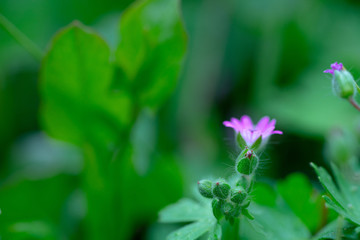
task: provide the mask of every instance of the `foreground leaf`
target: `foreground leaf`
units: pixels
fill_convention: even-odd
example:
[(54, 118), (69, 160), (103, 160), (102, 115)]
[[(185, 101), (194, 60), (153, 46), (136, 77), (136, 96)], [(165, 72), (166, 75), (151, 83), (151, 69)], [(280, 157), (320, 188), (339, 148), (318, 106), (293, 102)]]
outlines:
[(209, 231), (209, 239), (221, 239), (221, 226), (218, 225), (216, 220), (212, 214), (209, 201), (206, 205), (202, 205), (190, 199), (182, 199), (176, 203), (169, 206), (163, 209), (159, 214), (159, 221), (164, 223), (185, 222), (194, 222), (171, 233), (167, 238), (169, 240), (190, 240), (197, 239)]
[(332, 167), (338, 186), (336, 186), (331, 177), (323, 167), (319, 167), (312, 163), (311, 165), (315, 170), (321, 183), (330, 197), (324, 196), (327, 206), (331, 208), (350, 221), (360, 226), (360, 185), (358, 181), (352, 181), (350, 176), (345, 177), (334, 164)]

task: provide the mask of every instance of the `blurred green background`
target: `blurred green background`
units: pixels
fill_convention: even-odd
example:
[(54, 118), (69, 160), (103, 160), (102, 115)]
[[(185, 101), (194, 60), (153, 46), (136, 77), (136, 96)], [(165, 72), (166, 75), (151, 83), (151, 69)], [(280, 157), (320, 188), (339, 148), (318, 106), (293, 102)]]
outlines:
[[(231, 167), (237, 153), (234, 147), (232, 130), (223, 128), (222, 121), (245, 114), (252, 116), (255, 121), (266, 115), (277, 119), (277, 129), (284, 131), (284, 136), (273, 136), (267, 149), (262, 155), (261, 178), (281, 179), (290, 173), (300, 171), (315, 179), (315, 175), (309, 166), (309, 162), (323, 164), (323, 147), (325, 137), (331, 129), (341, 126), (352, 127), (356, 124), (356, 113), (346, 101), (341, 101), (331, 93), (330, 77), (322, 73), (334, 61), (342, 61), (355, 77), (360, 76), (360, 27), (360, 1), (322, 0), (223, 0), (183, 0), (181, 5), (184, 22), (188, 37), (188, 47), (183, 67), (176, 87), (169, 100), (156, 112), (143, 110), (136, 121), (130, 137), (135, 146), (135, 156), (132, 163), (139, 177), (144, 177), (152, 183), (154, 198), (140, 201), (133, 204), (143, 204), (142, 209), (129, 220), (125, 216), (120, 224), (130, 232), (124, 234), (124, 239), (161, 239), (171, 226), (163, 226), (156, 223), (158, 210), (184, 196), (189, 196), (196, 181), (206, 176), (230, 175), (233, 171)], [(83, 219), (86, 214), (86, 206), (83, 194), (81, 173), (84, 165), (81, 153), (75, 146), (46, 137), (39, 119), (39, 108), (41, 101), (38, 84), (40, 63), (31, 56), (0, 27), (0, 210), (0, 235), (13, 234), (11, 239), (87, 239)], [(107, 42), (112, 50), (116, 49), (118, 23), (124, 10), (133, 2), (129, 0), (0, 0), (0, 13), (4, 15), (40, 47), (45, 50), (53, 35), (61, 28), (76, 20), (96, 30)], [(156, 185), (168, 182), (166, 193), (155, 191)], [(136, 182), (126, 182), (128, 188), (137, 188)], [(157, 163), (166, 167), (157, 169)], [(156, 171), (167, 172), (164, 176)]]

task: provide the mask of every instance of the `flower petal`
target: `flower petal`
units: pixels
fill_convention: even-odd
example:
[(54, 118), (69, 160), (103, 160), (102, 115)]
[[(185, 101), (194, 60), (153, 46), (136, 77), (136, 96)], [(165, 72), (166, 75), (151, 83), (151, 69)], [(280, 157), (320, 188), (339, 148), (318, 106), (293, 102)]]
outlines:
[(282, 135), (284, 133), (282, 131), (276, 130), (274, 132), (273, 130), (271, 134), (278, 134)]
[(241, 121), (243, 128), (248, 129), (253, 129), (253, 125), (252, 121), (250, 117), (246, 115), (245, 115), (243, 116), (242, 116), (240, 121)]
[(268, 116), (266, 116), (261, 119), (259, 121), (256, 126), (256, 129), (260, 131), (263, 131), (266, 127), (269, 121), (270, 120)]

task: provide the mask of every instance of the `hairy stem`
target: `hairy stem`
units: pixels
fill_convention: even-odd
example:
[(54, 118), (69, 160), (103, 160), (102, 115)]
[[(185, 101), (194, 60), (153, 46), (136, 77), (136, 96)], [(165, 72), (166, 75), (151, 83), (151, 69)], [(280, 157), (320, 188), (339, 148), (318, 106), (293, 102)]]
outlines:
[(357, 103), (353, 97), (351, 97), (350, 96), (349, 101), (358, 111), (360, 111), (360, 107), (358, 103)]
[(7, 32), (22, 46), (33, 56), (36, 60), (41, 61), (43, 54), (42, 50), (33, 42), (22, 32), (13, 24), (6, 18), (1, 14), (0, 15), (0, 27), (1, 27)]

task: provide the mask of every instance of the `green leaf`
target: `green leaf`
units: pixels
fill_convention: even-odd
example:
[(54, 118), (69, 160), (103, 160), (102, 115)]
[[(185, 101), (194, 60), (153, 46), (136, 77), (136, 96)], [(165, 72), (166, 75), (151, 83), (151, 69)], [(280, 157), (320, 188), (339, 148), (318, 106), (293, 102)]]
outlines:
[(327, 225), (316, 234), (312, 239), (315, 240), (324, 240), (335, 239), (339, 239), (339, 235), (341, 239), (352, 240), (358, 240), (360, 236), (356, 231), (356, 226), (346, 221), (345, 222), (343, 218), (338, 218), (337, 220), (333, 221)]
[(181, 222), (189, 222), (203, 219), (209, 216), (207, 209), (202, 206), (194, 201), (190, 199), (181, 199), (181, 200), (174, 204), (168, 206), (162, 210), (159, 214), (159, 221), (164, 223)]
[(312, 232), (316, 231), (322, 223), (322, 211), (323, 211), (322, 207), (324, 204), (322, 200), (321, 195), (315, 191), (306, 176), (300, 173), (295, 173), (290, 175), (283, 181), (278, 183), (277, 186), (278, 191), (282, 197), (292, 210)]
[(221, 240), (222, 236), (222, 229), (220, 224), (218, 223), (216, 224), (215, 225), (212, 230), (209, 234), (208, 240)]
[(220, 239), (221, 235), (221, 227), (217, 223), (217, 221), (213, 215), (211, 210), (210, 201), (205, 201), (204, 205), (200, 205), (200, 204), (190, 199), (182, 199), (176, 203), (169, 206), (165, 208), (160, 212), (160, 216), (159, 221), (164, 223), (185, 222), (194, 222), (171, 233), (167, 238), (169, 240), (191, 240), (196, 239), (208, 232), (209, 232), (209, 239)]
[[(292, 240), (307, 239), (310, 237), (310, 233), (304, 224), (290, 211), (284, 207), (279, 206), (276, 208), (271, 208), (254, 204), (252, 204), (249, 209), (255, 218), (255, 222), (259, 224), (262, 228), (258, 234), (265, 235), (260, 239)], [(247, 236), (253, 235), (254, 233), (248, 232), (243, 233)], [(254, 229), (249, 229), (250, 232)]]
[(212, 219), (204, 219), (188, 225), (178, 230), (171, 233), (167, 238), (167, 240), (191, 240), (196, 239), (203, 235), (212, 229), (214, 225), (214, 220)]
[(332, 166), (333, 172), (338, 185), (338, 187), (336, 186), (331, 177), (326, 170), (321, 167), (317, 167), (313, 162), (311, 165), (315, 170), (318, 176), (321, 183), (331, 198), (324, 196), (327, 206), (331, 208), (350, 221), (360, 225), (360, 195), (359, 191), (360, 187), (359, 182), (356, 178), (351, 171), (346, 172), (347, 176), (346, 177), (344, 172), (340, 172), (338, 168), (333, 163)]
[(70, 142), (75, 144), (81, 146), (89, 142), (106, 148), (115, 142), (118, 138), (119, 131), (129, 125), (131, 121), (131, 102), (126, 92), (114, 92), (111, 88), (113, 73), (113, 68), (110, 62), (110, 51), (108, 45), (97, 34), (86, 28), (76, 21), (56, 34), (52, 41), (49, 49), (42, 63), (40, 86), (43, 101), (41, 112), (42, 121), (48, 134), (55, 138)]
[(142, 0), (135, 3), (123, 14), (120, 24), (120, 36), (121, 40), (116, 53), (116, 58), (117, 62), (123, 71), (128, 84), (137, 97), (137, 100), (141, 106), (148, 106), (152, 108), (156, 108), (167, 99), (175, 86), (181, 67), (186, 47), (186, 36), (181, 17), (179, 0)]

